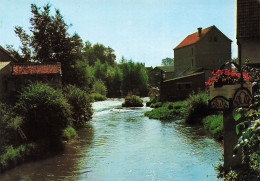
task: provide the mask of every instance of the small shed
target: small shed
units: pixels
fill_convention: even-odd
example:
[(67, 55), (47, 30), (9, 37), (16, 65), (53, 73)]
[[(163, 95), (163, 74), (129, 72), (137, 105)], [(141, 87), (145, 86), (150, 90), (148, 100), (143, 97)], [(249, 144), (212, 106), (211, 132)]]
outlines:
[(191, 75), (184, 76), (177, 78), (163, 81), (161, 85), (161, 99), (163, 100), (167, 100), (171, 101), (184, 99), (188, 97), (192, 92), (199, 92), (201, 89), (201, 91), (205, 89), (205, 73), (203, 72), (198, 72), (200, 73), (189, 74)]

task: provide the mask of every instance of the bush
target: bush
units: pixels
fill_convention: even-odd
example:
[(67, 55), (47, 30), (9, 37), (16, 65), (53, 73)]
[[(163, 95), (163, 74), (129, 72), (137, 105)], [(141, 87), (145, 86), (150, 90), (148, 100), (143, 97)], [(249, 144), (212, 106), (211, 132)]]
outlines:
[(4, 150), (4, 147), (7, 145), (13, 144), (18, 145), (20, 140), (19, 141), (20, 136), (18, 136), (17, 128), (21, 123), (21, 118), (16, 116), (13, 111), (12, 108), (4, 104), (0, 103), (0, 152), (1, 154)]
[(30, 143), (31, 144), (27, 144), (21, 145), (15, 148), (12, 146), (7, 146), (2, 154), (1, 153), (0, 160), (0, 166), (1, 164), (0, 171), (1, 171), (5, 170), (13, 166), (23, 162), (27, 156), (28, 158), (35, 148), (34, 144)]
[(88, 94), (83, 90), (71, 85), (68, 85), (68, 86), (64, 88), (64, 94), (69, 104), (71, 105), (72, 111), (73, 125), (77, 127), (83, 126), (88, 121), (92, 118), (93, 110), (92, 111), (92, 106), (90, 102), (90, 98)]
[(140, 98), (134, 95), (130, 96), (127, 96), (125, 99), (125, 100), (122, 105), (124, 107), (143, 107), (143, 100)]
[(210, 109), (208, 107), (208, 102), (209, 96), (205, 93), (200, 93), (196, 94), (192, 94), (186, 99), (186, 103), (187, 107), (185, 114), (185, 119), (186, 123), (192, 124), (201, 123), (201, 122), (203, 118), (211, 113)]
[(107, 97), (98, 93), (93, 93), (90, 95), (92, 102), (97, 101), (103, 101), (107, 99)]
[(103, 81), (101, 80), (96, 80), (93, 85), (93, 93), (98, 93), (104, 96), (106, 96), (107, 92), (107, 89)]
[(77, 133), (75, 129), (71, 126), (69, 126), (63, 130), (63, 136), (62, 134), (63, 140), (67, 141), (73, 138), (76, 138), (77, 137)]
[(168, 120), (173, 120), (182, 119), (184, 114), (185, 108), (185, 102), (183, 101), (180, 101), (176, 102), (168, 102), (162, 103), (160, 102), (156, 105), (160, 105), (160, 107), (158, 107), (152, 110), (145, 113), (145, 116), (147, 116), (151, 119)]
[(155, 102), (157, 103), (153, 103), (149, 106), (152, 108), (157, 108), (162, 107), (163, 103), (161, 102)]
[(203, 120), (203, 122), (205, 129), (209, 131), (214, 137), (215, 138), (220, 141), (223, 140), (223, 116), (221, 115), (210, 115), (206, 117)]
[(43, 140), (50, 143), (53, 142), (59, 143), (61, 140), (63, 129), (67, 127), (71, 120), (71, 108), (67, 101), (62, 94), (62, 92), (54, 89), (44, 84), (39, 83), (35, 83), (28, 86), (23, 89), (15, 106), (16, 113), (22, 117), (22, 122), (21, 127), (27, 137), (28, 140), (31, 141)]

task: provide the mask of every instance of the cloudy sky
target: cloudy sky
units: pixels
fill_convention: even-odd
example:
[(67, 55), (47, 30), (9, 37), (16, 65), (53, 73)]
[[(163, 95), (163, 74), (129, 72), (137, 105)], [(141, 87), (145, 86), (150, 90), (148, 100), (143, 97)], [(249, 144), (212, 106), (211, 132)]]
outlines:
[(30, 25), (29, 20), (31, 16), (30, 8), (30, 4), (34, 3), (38, 6), (42, 6), (49, 2), (53, 8), (59, 9), (64, 18), (65, 22), (72, 25), (69, 29), (70, 34), (77, 32), (84, 42), (88, 40), (92, 43), (101, 43), (114, 49), (118, 61), (123, 56), (128, 59), (140, 62), (145, 62), (145, 66), (156, 66), (161, 64), (161, 59), (168, 57), (173, 58), (173, 49), (189, 34), (196, 32), (198, 27), (205, 28), (214, 25), (233, 41), (232, 46), (232, 57), (237, 57), (236, 36), (236, 0), (139, 0), (47, 0), (1, 0), (0, 7), (0, 45), (4, 47), (8, 44), (14, 45), (17, 49), (20, 45), (19, 39), (14, 32), (14, 27), (17, 25), (22, 26), (28, 33)]

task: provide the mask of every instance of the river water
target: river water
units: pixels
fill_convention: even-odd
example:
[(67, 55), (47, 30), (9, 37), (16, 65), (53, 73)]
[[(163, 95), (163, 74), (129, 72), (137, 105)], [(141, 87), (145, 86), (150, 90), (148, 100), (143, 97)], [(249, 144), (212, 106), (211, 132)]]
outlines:
[(147, 108), (118, 109), (122, 102), (121, 98), (93, 103), (94, 112), (93, 119), (87, 126), (79, 132), (79, 139), (66, 144), (64, 153), (44, 160), (26, 163), (5, 172), (0, 177), (0, 181), (47, 181), (51, 180), (58, 181), (119, 181), (165, 181), (169, 180), (180, 181), (190, 181), (217, 180), (214, 167), (222, 156), (223, 148), (211, 138), (207, 136), (201, 127), (185, 125), (182, 121), (162, 122), (164, 121), (149, 119), (144, 116), (144, 112), (151, 109)]

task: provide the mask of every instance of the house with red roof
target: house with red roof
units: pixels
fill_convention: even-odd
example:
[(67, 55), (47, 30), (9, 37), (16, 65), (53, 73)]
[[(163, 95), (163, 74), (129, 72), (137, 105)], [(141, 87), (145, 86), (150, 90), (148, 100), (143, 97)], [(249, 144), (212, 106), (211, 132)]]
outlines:
[(181, 42), (174, 48), (174, 69), (176, 78), (200, 71), (205, 72), (205, 76), (208, 77), (210, 73), (214, 70), (218, 69), (221, 65), (225, 63), (231, 59), (231, 45), (232, 41), (225, 35), (214, 25), (203, 29), (198, 27), (198, 31), (189, 35)]
[(204, 29), (198, 27), (197, 31), (189, 35), (180, 42), (174, 49), (174, 79), (166, 80), (161, 83), (161, 95), (162, 99), (174, 100), (186, 98), (190, 93), (205, 89), (205, 82), (208, 78), (213, 70), (219, 69), (221, 65), (225, 63), (231, 59), (231, 45), (232, 41), (220, 31), (217, 27), (213, 25)]

